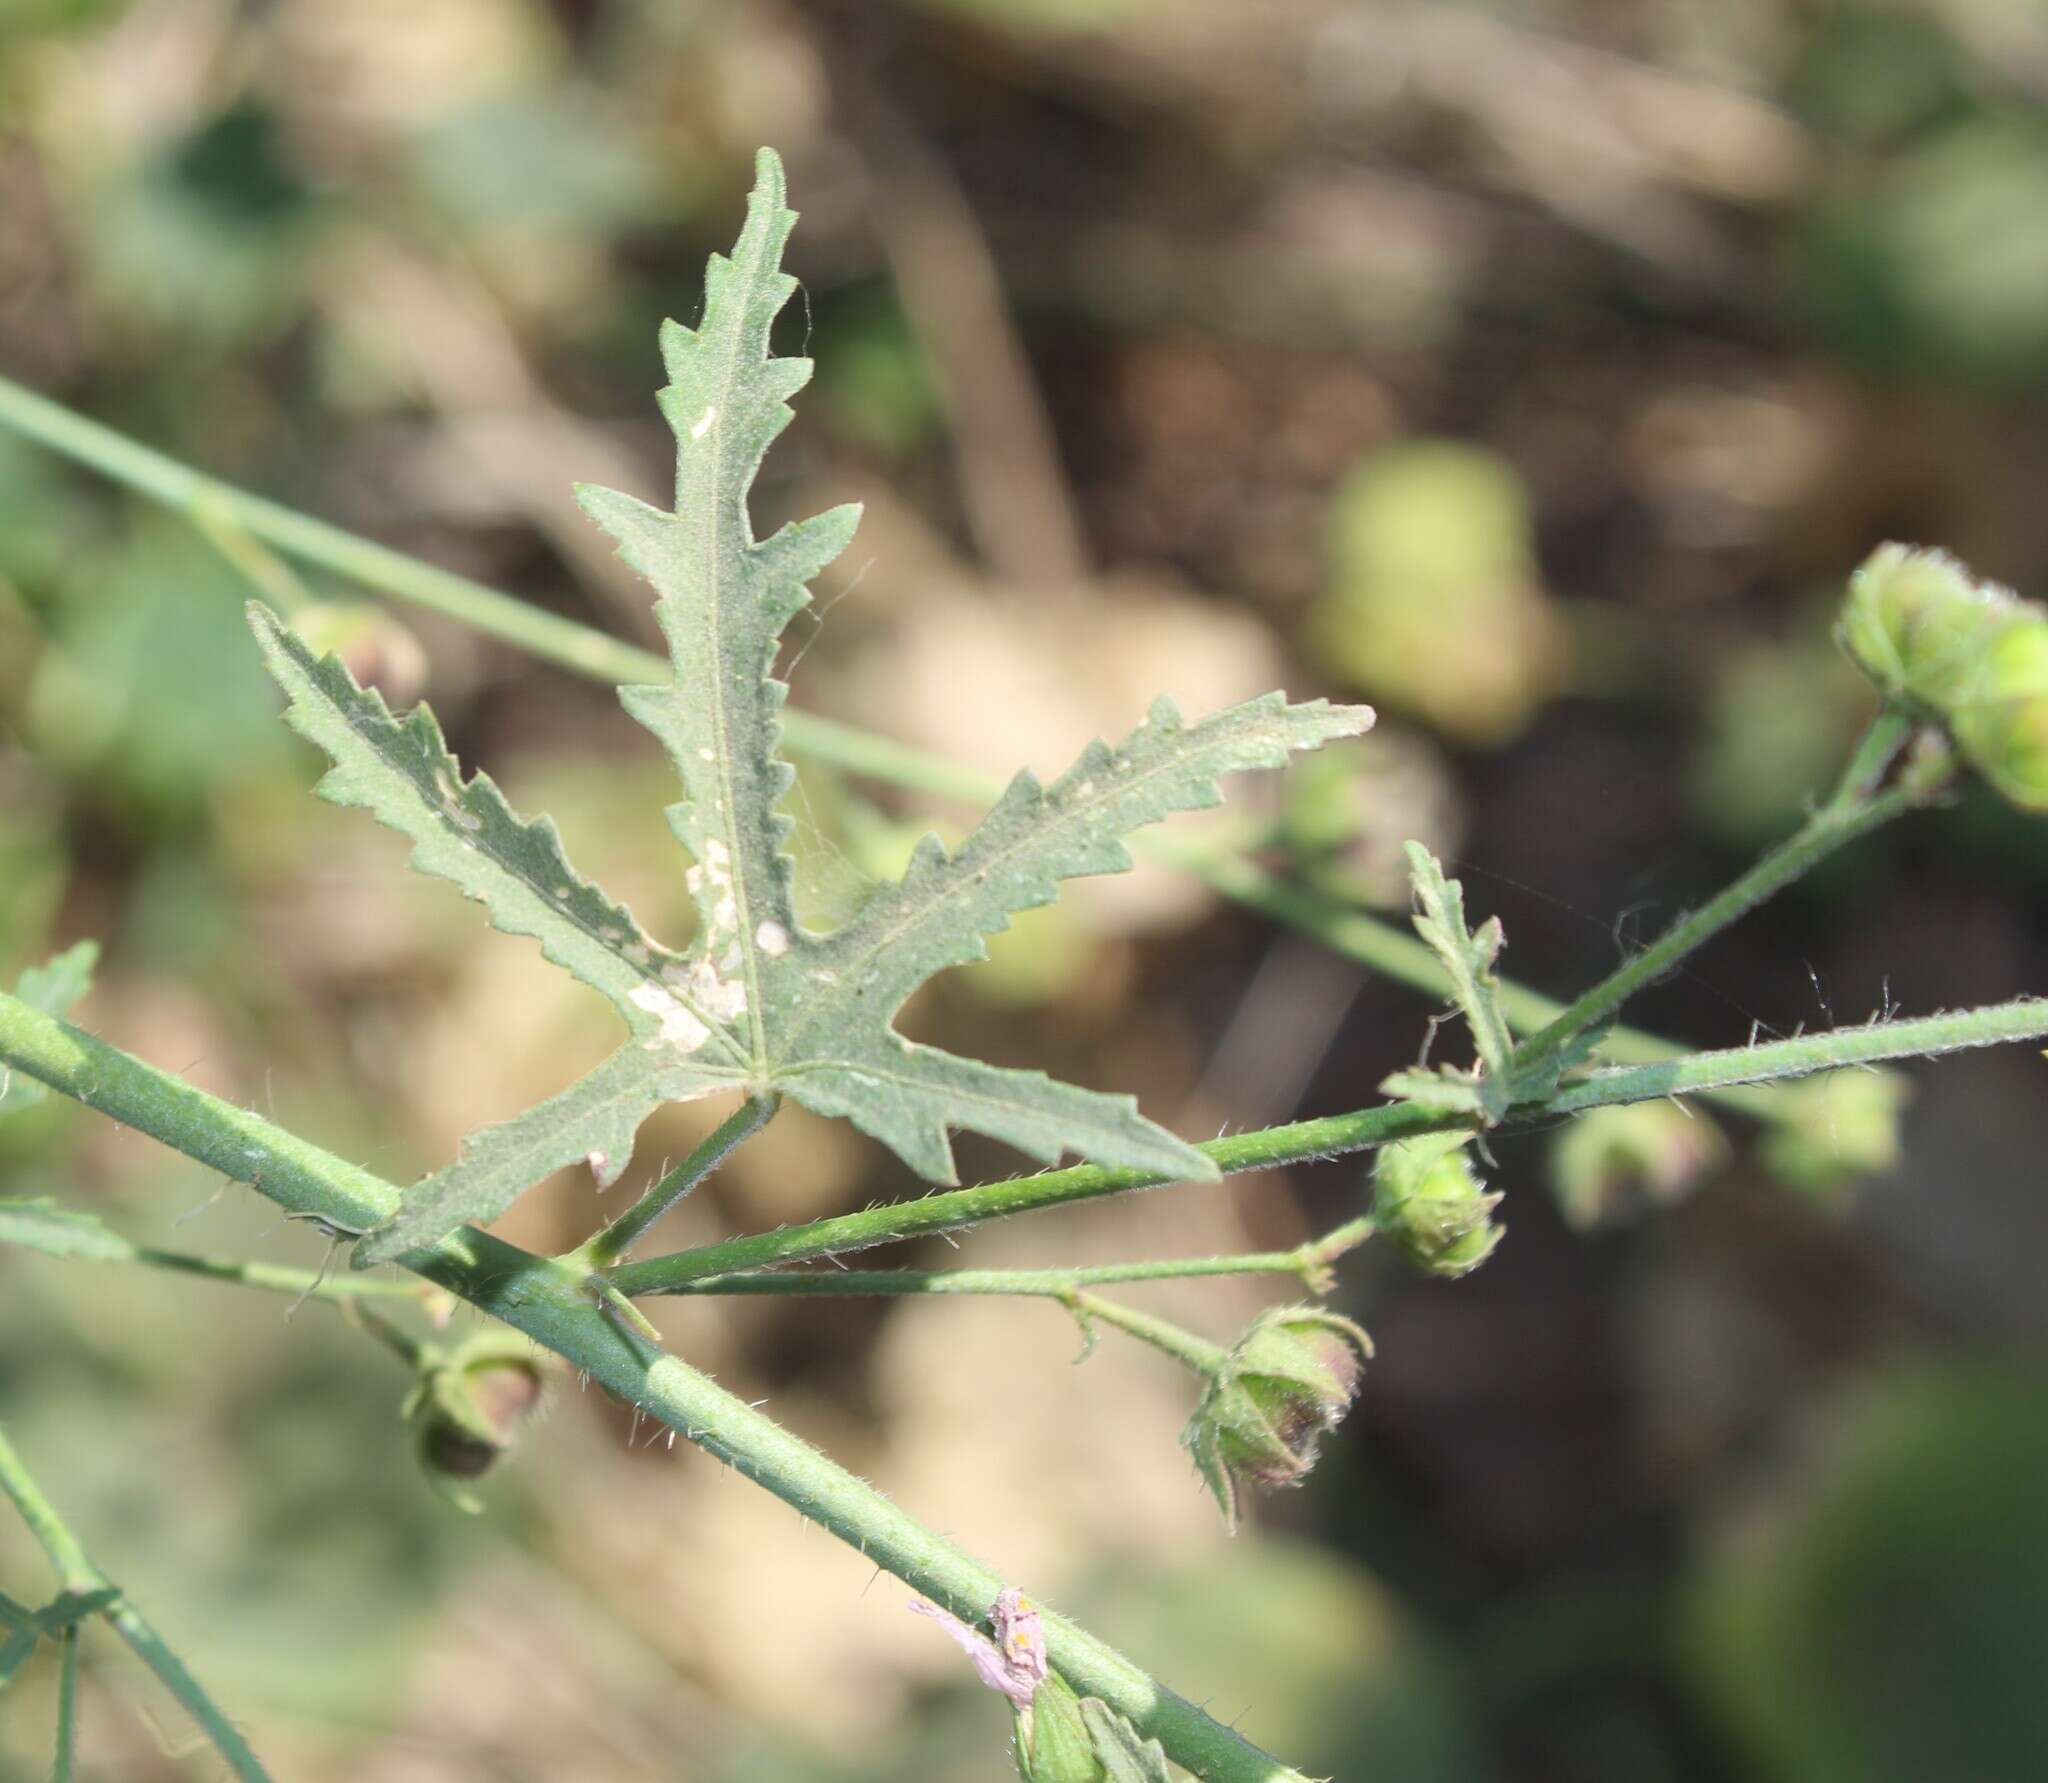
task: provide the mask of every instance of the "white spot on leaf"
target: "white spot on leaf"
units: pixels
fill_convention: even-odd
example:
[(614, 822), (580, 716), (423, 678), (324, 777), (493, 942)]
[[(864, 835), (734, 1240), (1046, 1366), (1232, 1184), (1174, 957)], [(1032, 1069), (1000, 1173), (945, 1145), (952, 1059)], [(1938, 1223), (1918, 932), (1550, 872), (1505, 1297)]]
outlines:
[(648, 1043), (649, 1051), (666, 1045), (685, 1055), (693, 1054), (709, 1039), (710, 1029), (671, 993), (658, 985), (642, 984), (629, 993), (629, 1000), (642, 1009), (657, 1017), (661, 1025), (659, 1035)]
[(701, 439), (706, 435), (714, 423), (717, 415), (716, 405), (709, 406), (691, 428), (691, 439)]
[(786, 953), (790, 945), (789, 931), (778, 921), (769, 919), (763, 921), (756, 930), (755, 941), (760, 951), (772, 957), (780, 957)]

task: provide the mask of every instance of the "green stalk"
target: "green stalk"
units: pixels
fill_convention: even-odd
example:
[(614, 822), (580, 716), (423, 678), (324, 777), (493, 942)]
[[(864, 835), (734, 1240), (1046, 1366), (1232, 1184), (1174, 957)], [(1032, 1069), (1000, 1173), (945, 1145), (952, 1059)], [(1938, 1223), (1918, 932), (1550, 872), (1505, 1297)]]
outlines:
[(77, 1623), (71, 1623), (60, 1634), (60, 1667), (55, 1746), (52, 1770), (52, 1783), (71, 1783), (74, 1774), (80, 1629)]
[[(1054, 1206), (1159, 1186), (1171, 1179), (1131, 1169), (1079, 1165), (1026, 1177), (938, 1193), (762, 1233), (748, 1235), (626, 1265), (610, 1273), (611, 1282), (628, 1295), (674, 1292), (693, 1280), (829, 1257)], [(1226, 1173), (1330, 1157), (1465, 1124), (1459, 1117), (1399, 1101), (1197, 1144)]]
[(1578, 1112), (1589, 1108), (1710, 1091), (1733, 1083), (1790, 1078), (1903, 1057), (1932, 1057), (1962, 1050), (2048, 1036), (2048, 998), (2034, 998), (1930, 1017), (1874, 1023), (1748, 1047), (1699, 1054), (1681, 1060), (1600, 1070), (1560, 1088), (1539, 1110), (1544, 1117)]
[[(118, 1598), (101, 1612), (184, 1708), (243, 1783), (272, 1783), (267, 1774), (230, 1720), (216, 1706), (173, 1651), (125, 1598)], [(0, 1491), (8, 1495), (68, 1590), (87, 1592), (114, 1589), (43, 1494), (0, 1427)], [(68, 1708), (60, 1725), (59, 1764), (68, 1762)], [(76, 1624), (67, 1631), (74, 1644), (66, 1664), (74, 1668), (71, 1688), (75, 1688)], [(39, 1022), (50, 1019), (30, 1010)]]
[(1553, 1058), (1574, 1040), (1612, 1016), (1632, 995), (1664, 975), (1703, 944), (1841, 848), (1926, 800), (1926, 789), (1910, 784), (1882, 794), (1875, 791), (1885, 771), (1914, 728), (1908, 716), (1888, 707), (1879, 713), (1861, 738), (1834, 792), (1792, 836), (1766, 853), (1751, 868), (1630, 961), (1579, 997), (1516, 1051), (1514, 1063), (1518, 1074)]
[[(1546, 1121), (1561, 1114), (1744, 1085), (1785, 1081), (1830, 1070), (2048, 1036), (2048, 1000), (2028, 999), (1945, 1016), (1881, 1023), (1637, 1066), (1614, 1067), (1568, 1083), (1543, 1102), (1520, 1105), (1509, 1114), (1509, 1125)], [(686, 1291), (688, 1283), (710, 1277), (839, 1255), (904, 1239), (1066, 1203), (1157, 1186), (1166, 1179), (1137, 1172), (1084, 1165), (880, 1206), (644, 1260), (611, 1272), (613, 1285), (628, 1296)], [(1469, 1119), (1407, 1102), (1394, 1103), (1197, 1144), (1227, 1173), (1321, 1159), (1470, 1124)]]
[[(755, 1481), (962, 1620), (981, 1619), (1007, 1581), (901, 1511), (881, 1493), (694, 1369), (616, 1322), (591, 1296), (591, 1272), (532, 1255), (471, 1228), (407, 1255), (404, 1265), (511, 1326)], [(401, 1191), (359, 1167), (0, 993), (0, 1060), (253, 1187), (287, 1211), (362, 1231), (393, 1215)], [(1205, 1783), (1308, 1783), (1305, 1778), (1169, 1691), (1080, 1627), (1048, 1612), (1045, 1623), (1051, 1660), (1079, 1693), (1099, 1696)]]
[(1330, 1263), (1371, 1236), (1374, 1222), (1366, 1218), (1347, 1222), (1322, 1239), (1289, 1250), (1043, 1269), (849, 1270), (772, 1271), (711, 1276), (679, 1282), (664, 1291), (681, 1295), (804, 1296), (994, 1295), (1066, 1299), (1089, 1287), (1165, 1280), (1267, 1274), (1297, 1276), (1311, 1292), (1320, 1292)]
[(730, 1153), (765, 1126), (777, 1108), (774, 1098), (750, 1098), (617, 1221), (594, 1236), (577, 1254), (589, 1267), (606, 1270), (623, 1260), (647, 1229), (719, 1167)]
[(127, 1260), (145, 1267), (200, 1277), (293, 1296), (336, 1303), (369, 1299), (409, 1300), (418, 1303), (422, 1292), (416, 1284), (357, 1275), (339, 1274), (136, 1246)]
[(1225, 1348), (1202, 1338), (1169, 1321), (1086, 1293), (1069, 1295), (1066, 1302), (1082, 1322), (1098, 1320), (1120, 1329), (1201, 1374), (1212, 1375), (1220, 1371), (1229, 1354)]

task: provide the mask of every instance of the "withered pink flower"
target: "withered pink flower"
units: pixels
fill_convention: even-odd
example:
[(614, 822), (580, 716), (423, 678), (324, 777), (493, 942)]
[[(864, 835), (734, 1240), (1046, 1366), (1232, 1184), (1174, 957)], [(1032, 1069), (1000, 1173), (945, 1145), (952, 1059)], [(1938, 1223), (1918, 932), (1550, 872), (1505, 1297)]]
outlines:
[(994, 1640), (928, 1600), (914, 1602), (907, 1607), (938, 1622), (968, 1657), (982, 1683), (1007, 1697), (1018, 1710), (1029, 1710), (1038, 1686), (1048, 1675), (1048, 1660), (1039, 1610), (1014, 1587), (1006, 1587), (999, 1593), (990, 1615)]

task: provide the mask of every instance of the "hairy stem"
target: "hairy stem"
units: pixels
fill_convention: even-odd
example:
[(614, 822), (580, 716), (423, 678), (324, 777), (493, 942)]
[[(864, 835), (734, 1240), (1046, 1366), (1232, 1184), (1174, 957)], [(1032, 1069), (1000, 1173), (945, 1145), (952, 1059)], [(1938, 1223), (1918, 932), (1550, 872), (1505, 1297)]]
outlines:
[(1041, 1269), (1003, 1268), (772, 1271), (720, 1275), (679, 1282), (664, 1291), (678, 1295), (751, 1296), (881, 1296), (953, 1294), (1066, 1298), (1089, 1287), (1174, 1279), (1265, 1274), (1295, 1276), (1312, 1292), (1325, 1292), (1330, 1263), (1371, 1236), (1373, 1222), (1368, 1218), (1348, 1222), (1323, 1238), (1290, 1250)]
[(406, 1300), (419, 1304), (425, 1291), (420, 1284), (255, 1262), (137, 1246), (124, 1261), (168, 1272), (191, 1275), (306, 1299), (336, 1303), (365, 1300)]
[[(931, 1195), (767, 1232), (743, 1236), (623, 1266), (610, 1279), (627, 1294), (664, 1293), (701, 1278), (844, 1254), (899, 1240), (1075, 1202), (1160, 1186), (1171, 1179), (1132, 1169), (1082, 1165)], [(1458, 1116), (1400, 1101), (1197, 1144), (1226, 1173), (1335, 1156), (1466, 1124)]]
[[(269, 1777), (232, 1723), (212, 1701), (177, 1656), (133, 1606), (121, 1596), (101, 1612), (179, 1702), (243, 1783), (270, 1783)], [(115, 1589), (42, 1493), (0, 1427), (0, 1491), (10, 1498), (68, 1590), (88, 1592)], [(70, 1718), (67, 1708), (60, 1724), (60, 1756), (69, 1754), (63, 1730)], [(66, 1665), (75, 1668), (76, 1626), (66, 1630), (73, 1643)], [(70, 1687), (75, 1689), (75, 1669)]]
[[(761, 1485), (963, 1620), (981, 1619), (1007, 1581), (910, 1517), (877, 1491), (760, 1412), (602, 1311), (589, 1292), (590, 1271), (532, 1255), (467, 1227), (436, 1244), (406, 1254), (405, 1266), (512, 1326)], [(401, 1192), (387, 1181), (0, 993), (0, 1060), (253, 1187), (286, 1210), (351, 1230), (367, 1230), (396, 1212)], [(1205, 1783), (1307, 1783), (1306, 1779), (1185, 1701), (1070, 1621), (1048, 1614), (1045, 1623), (1051, 1660), (1080, 1694), (1099, 1696)], [(244, 1777), (261, 1778), (252, 1758)]]
[(592, 1268), (607, 1269), (625, 1259), (634, 1245), (661, 1216), (690, 1193), (722, 1164), (732, 1151), (764, 1127), (777, 1109), (775, 1097), (751, 1098), (691, 1152), (683, 1162), (667, 1174), (618, 1220), (598, 1233), (576, 1254)]
[(1599, 1106), (1701, 1092), (1740, 1082), (1790, 1078), (1904, 1057), (1925, 1057), (2048, 1036), (2048, 998), (2034, 998), (1954, 1013), (1832, 1030), (1754, 1046), (1699, 1054), (1680, 1060), (1599, 1070), (1561, 1087), (1540, 1109), (1544, 1115), (1568, 1114)]
[(1066, 1302), (1085, 1327), (1092, 1320), (1110, 1324), (1200, 1373), (1212, 1374), (1220, 1370), (1228, 1355), (1226, 1348), (1199, 1337), (1172, 1322), (1090, 1294), (1076, 1293), (1066, 1296)]
[[(1778, 1082), (1830, 1070), (2048, 1036), (2048, 999), (2027, 999), (1951, 1015), (1867, 1025), (1644, 1065), (1613, 1067), (1567, 1083), (1544, 1102), (1519, 1105), (1509, 1115), (1510, 1125), (1547, 1120), (1562, 1114), (1743, 1085)], [(1083, 1165), (877, 1207), (644, 1260), (612, 1272), (611, 1281), (627, 1295), (688, 1291), (687, 1284), (711, 1276), (827, 1257), (1057, 1205), (1161, 1185), (1165, 1179), (1135, 1171)], [(1315, 1160), (1471, 1124), (1468, 1117), (1395, 1101), (1346, 1114), (1255, 1131), (1197, 1145), (1226, 1173)]]
[(1911, 732), (1912, 720), (1889, 707), (1880, 712), (1861, 738), (1834, 792), (1791, 837), (1766, 853), (1752, 867), (1697, 910), (1677, 922), (1654, 943), (1578, 998), (1515, 1052), (1517, 1072), (1552, 1059), (1571, 1042), (1613, 1015), (1630, 997), (1665, 974), (1697, 948), (1841, 848), (1924, 801), (1925, 791), (1915, 785), (1877, 793), (1883, 774)]

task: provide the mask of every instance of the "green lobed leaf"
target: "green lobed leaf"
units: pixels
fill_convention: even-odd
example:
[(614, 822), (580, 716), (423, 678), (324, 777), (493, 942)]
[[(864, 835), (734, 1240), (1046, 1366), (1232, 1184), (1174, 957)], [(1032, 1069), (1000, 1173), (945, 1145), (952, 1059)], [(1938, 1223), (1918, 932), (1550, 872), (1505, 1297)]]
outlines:
[[(66, 1017), (88, 988), (101, 951), (97, 942), (85, 939), (42, 965), (25, 968), (17, 980), (14, 994), (35, 1009), (58, 1018)], [(35, 1107), (48, 1094), (46, 1087), (21, 1073), (8, 1073), (0, 1077), (0, 1118)]]
[(859, 510), (843, 506), (755, 540), (746, 499), (765, 453), (790, 420), (789, 400), (811, 375), (809, 360), (772, 356), (769, 331), (796, 284), (778, 265), (792, 223), (779, 161), (765, 149), (734, 253), (711, 259), (701, 324), (660, 333), (667, 382), (658, 399), (678, 448), (673, 511), (588, 486), (577, 497), (652, 586), (675, 671), (672, 683), (621, 688), (624, 707), (662, 742), (683, 784), (668, 824), (687, 852), (698, 929), (685, 956), (662, 954), (624, 912), (568, 869), (551, 825), (518, 820), (482, 775), (465, 785), (429, 714), (399, 720), (263, 613), (256, 624), (273, 670), (292, 696), (291, 722), (335, 760), (322, 794), (363, 806), (415, 839), (414, 863), (485, 901), (499, 927), (539, 937), (546, 955), (606, 993), (630, 1023), (634, 1040), (590, 1077), (514, 1120), (471, 1137), (452, 1166), (414, 1188), (401, 1215), (356, 1248), (360, 1267), (434, 1241), (463, 1220), (489, 1220), (551, 1169), (587, 1158), (602, 1183), (625, 1161), (636, 1126), (658, 1102), (731, 1087), (849, 1118), (933, 1181), (956, 1181), (949, 1130), (986, 1132), (1047, 1163), (1073, 1151), (1099, 1163), (1167, 1176), (1212, 1177), (1212, 1161), (1141, 1115), (1132, 1101), (912, 1045), (889, 1025), (907, 996), (937, 970), (985, 956), (984, 935), (1055, 896), (1060, 879), (1129, 868), (1121, 835), (1176, 811), (1215, 804), (1222, 774), (1282, 764), (1290, 752), (1367, 729), (1371, 711), (1266, 696), (1190, 726), (1163, 700), (1117, 749), (1097, 742), (1049, 789), (1023, 774), (956, 852), (927, 838), (900, 884), (880, 889), (837, 934), (806, 934), (795, 917), (782, 800), (794, 778), (778, 747), (786, 688), (773, 673), (782, 630), (809, 599), (806, 585), (850, 540)]
[(95, 1216), (63, 1207), (49, 1197), (0, 1199), (0, 1244), (16, 1245), (61, 1258), (115, 1262), (133, 1261), (138, 1247)]

